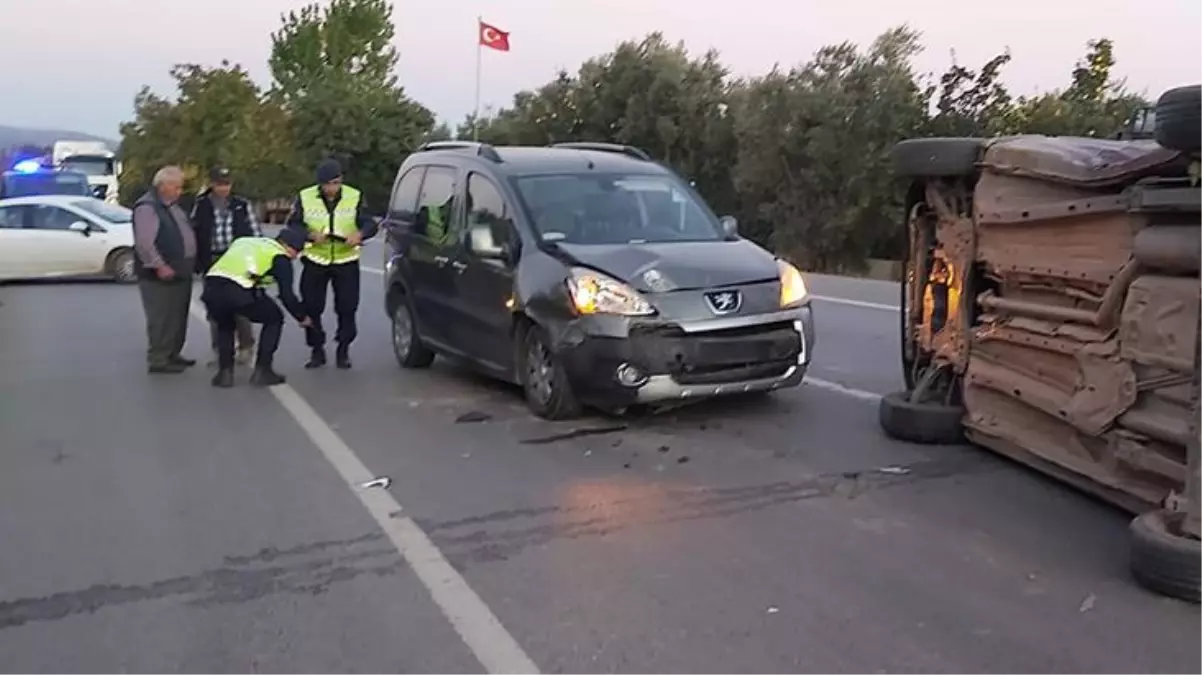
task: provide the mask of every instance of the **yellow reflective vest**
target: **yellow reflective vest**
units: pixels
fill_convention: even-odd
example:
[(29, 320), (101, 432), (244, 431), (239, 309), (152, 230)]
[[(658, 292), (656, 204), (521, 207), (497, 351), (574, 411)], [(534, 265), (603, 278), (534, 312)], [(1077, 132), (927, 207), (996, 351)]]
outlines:
[(324, 233), (328, 238), (320, 244), (309, 240), (303, 251), (303, 256), (310, 261), (322, 265), (338, 264), (356, 261), (360, 256), (359, 246), (352, 246), (343, 241), (336, 240), (331, 236), (346, 237), (359, 230), (356, 218), (361, 196), (360, 191), (344, 184), (341, 188), (341, 197), (334, 209), (332, 216), (321, 195), (320, 187), (315, 185), (299, 191), (299, 199), (304, 223), (311, 234)]
[(272, 238), (260, 237), (241, 237), (232, 242), (229, 249), (210, 267), (205, 276), (229, 279), (244, 288), (248, 289), (274, 284), (274, 279), (269, 275), (275, 257), (286, 253), (284, 246)]

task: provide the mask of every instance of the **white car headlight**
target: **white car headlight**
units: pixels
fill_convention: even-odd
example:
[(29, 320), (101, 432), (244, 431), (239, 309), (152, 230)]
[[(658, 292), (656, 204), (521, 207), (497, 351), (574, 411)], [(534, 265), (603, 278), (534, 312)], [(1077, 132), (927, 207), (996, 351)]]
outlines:
[(626, 284), (611, 277), (589, 269), (581, 268), (573, 268), (567, 283), (571, 300), (577, 312), (582, 315), (601, 314), (611, 314), (629, 316), (649, 315), (654, 313), (653, 308), (638, 292)]
[(795, 307), (804, 303), (808, 298), (808, 290), (801, 273), (796, 267), (782, 260), (777, 261), (780, 283), (780, 305), (782, 309)]

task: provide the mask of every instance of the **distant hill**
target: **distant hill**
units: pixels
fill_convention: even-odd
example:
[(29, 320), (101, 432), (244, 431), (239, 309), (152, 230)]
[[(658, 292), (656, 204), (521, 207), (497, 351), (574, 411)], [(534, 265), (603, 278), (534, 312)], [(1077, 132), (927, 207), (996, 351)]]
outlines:
[(51, 145), (55, 140), (101, 141), (107, 143), (109, 147), (115, 150), (119, 147), (119, 143), (111, 139), (74, 131), (26, 128), (0, 125), (0, 153), (9, 148), (20, 145), (29, 145), (44, 146)]

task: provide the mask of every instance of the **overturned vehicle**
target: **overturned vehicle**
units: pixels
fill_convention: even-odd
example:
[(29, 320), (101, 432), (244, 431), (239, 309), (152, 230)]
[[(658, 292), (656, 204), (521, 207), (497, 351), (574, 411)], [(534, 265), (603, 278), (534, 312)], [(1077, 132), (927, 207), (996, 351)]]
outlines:
[(1200, 245), (1199, 86), (1170, 90), (1157, 102), (1154, 141), (1024, 136), (993, 139), (938, 138), (906, 140), (894, 149), (895, 168), (906, 178), (908, 250), (901, 299), (902, 360), (907, 390), (882, 399), (879, 422), (889, 436), (913, 442), (957, 444), (965, 439), (1045, 471), (1137, 514), (1130, 528), (1132, 576), (1152, 590), (1196, 602), (1199, 598), (1199, 251)]

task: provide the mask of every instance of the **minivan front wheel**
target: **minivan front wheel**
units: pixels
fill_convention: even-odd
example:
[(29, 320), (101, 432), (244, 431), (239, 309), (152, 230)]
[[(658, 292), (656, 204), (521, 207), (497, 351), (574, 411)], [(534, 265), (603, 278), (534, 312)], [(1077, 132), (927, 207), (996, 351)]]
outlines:
[(535, 414), (549, 420), (563, 420), (578, 416), (581, 411), (581, 406), (574, 393), (566, 373), (552, 349), (544, 330), (535, 324), (518, 333), (523, 337), (520, 351), (519, 375), (528, 405)]
[(427, 367), (434, 361), (435, 353), (423, 344), (418, 333), (411, 309), (406, 298), (402, 297), (396, 301), (392, 314), (392, 328), (391, 332), (393, 351), (399, 365), (404, 368), (414, 369)]

